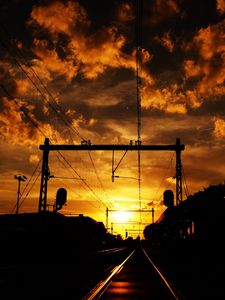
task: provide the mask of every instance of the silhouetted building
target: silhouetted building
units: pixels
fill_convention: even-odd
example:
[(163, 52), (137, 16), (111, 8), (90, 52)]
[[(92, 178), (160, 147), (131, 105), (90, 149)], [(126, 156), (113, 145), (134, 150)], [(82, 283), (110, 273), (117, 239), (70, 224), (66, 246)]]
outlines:
[(187, 199), (176, 206), (171, 206), (167, 208), (156, 223), (146, 226), (144, 233), (145, 239), (160, 240), (167, 240), (190, 239), (207, 241), (216, 240), (220, 240), (224, 233), (225, 227), (224, 217), (225, 215), (225, 185), (221, 185), (209, 186), (209, 187), (190, 196)]

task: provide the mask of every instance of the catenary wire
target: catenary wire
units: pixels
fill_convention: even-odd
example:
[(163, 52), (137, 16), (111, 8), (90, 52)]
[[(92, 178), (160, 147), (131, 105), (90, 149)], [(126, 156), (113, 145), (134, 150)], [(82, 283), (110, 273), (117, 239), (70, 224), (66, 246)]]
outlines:
[[(19, 67), (25, 75), (30, 81), (40, 94), (47, 103), (53, 110), (62, 120), (64, 124), (65, 125), (75, 133), (81, 140), (85, 140), (85, 139), (79, 132), (71, 123), (65, 113), (61, 107), (57, 102), (50, 91), (47, 88), (32, 66), (28, 63), (22, 52), (20, 51), (16, 48), (16, 52), (19, 53), (25, 62), (25, 63), (33, 73), (40, 83), (41, 85), (54, 103), (56, 105), (57, 109), (50, 102), (45, 95), (37, 85), (31, 77), (30, 75), (24, 68), (15, 56), (12, 50), (12, 48), (10, 48), (1, 41), (2, 46), (7, 50), (14, 59), (14, 60)], [(109, 198), (106, 192), (102, 182), (98, 174), (93, 160), (90, 151), (88, 151), (88, 154), (95, 172), (97, 179), (99, 182), (100, 186), (103, 190), (104, 194), (107, 195), (108, 200)], [(0, 23), (1, 26), (4, 30), (9, 37), (9, 34), (6, 29), (2, 23)], [(72, 141), (72, 138), (70, 134), (71, 139)]]
[[(1, 87), (9, 98), (14, 100), (14, 101), (22, 112), (23, 112), (28, 119), (32, 124), (32, 125), (36, 127), (42, 135), (46, 138), (46, 136), (43, 131), (42, 131), (37, 123), (32, 119), (24, 108), (20, 106), (20, 105), (16, 99), (10, 95), (10, 94), (3, 85), (0, 85)], [(96, 200), (100, 202), (100, 203), (106, 207), (106, 206), (104, 203), (97, 195), (86, 181), (82, 181), (84, 185), (94, 196)], [(66, 163), (80, 179), (82, 179), (78, 172), (77, 172), (63, 155), (60, 151), (57, 151), (58, 153), (61, 157)]]

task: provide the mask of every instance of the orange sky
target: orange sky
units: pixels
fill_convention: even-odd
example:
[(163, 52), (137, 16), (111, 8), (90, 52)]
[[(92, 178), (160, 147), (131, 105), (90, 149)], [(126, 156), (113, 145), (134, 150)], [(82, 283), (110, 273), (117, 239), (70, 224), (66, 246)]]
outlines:
[[(42, 154), (38, 146), (44, 142), (45, 136), (49, 137), (52, 143), (80, 144), (82, 139), (91, 140), (92, 144), (129, 144), (131, 140), (137, 140), (134, 2), (114, 0), (106, 1), (35, 1), (11, 0), (1, 4), (0, 51), (0, 79), (4, 89), (0, 89), (0, 129), (1, 145), (0, 176), (1, 180), (0, 213), (11, 213), (15, 204), (18, 181), (14, 179), (14, 175), (26, 175), (28, 180), (22, 184), (22, 189), (29, 183), (23, 195), (27, 196), (20, 209), (21, 212), (37, 211), (40, 183), (40, 160)], [(224, 26), (225, 0), (192, 1), (179, 0), (152, 0), (144, 1), (143, 20), (142, 125), (142, 144), (175, 144), (177, 136), (185, 146), (185, 151), (181, 154), (189, 192), (193, 193), (211, 184), (224, 182), (224, 160), (225, 114), (224, 105), (225, 85), (225, 37)], [(117, 178), (113, 184), (111, 180), (112, 153), (99, 151), (90, 153), (74, 152), (61, 153), (66, 160), (58, 153), (50, 153), (50, 172), (56, 177), (49, 180), (48, 203), (53, 204), (58, 187), (65, 187), (68, 191), (68, 201), (61, 213), (82, 213), (105, 223), (105, 209), (138, 209), (137, 153), (127, 153), (115, 175), (134, 178)], [(169, 188), (174, 190), (175, 158), (173, 152), (150, 152), (141, 154), (141, 196), (143, 209), (155, 208), (155, 220), (163, 212), (162, 195), (164, 190)], [(142, 216), (143, 222), (151, 222), (151, 213)], [(129, 222), (140, 219), (134, 214), (127, 217)], [(122, 219), (110, 214), (109, 223)], [(74, 169), (87, 184), (72, 178), (77, 177)], [(115, 161), (119, 161), (123, 153), (117, 152)], [(114, 230), (121, 233), (121, 226)], [(131, 231), (137, 229), (132, 225)]]

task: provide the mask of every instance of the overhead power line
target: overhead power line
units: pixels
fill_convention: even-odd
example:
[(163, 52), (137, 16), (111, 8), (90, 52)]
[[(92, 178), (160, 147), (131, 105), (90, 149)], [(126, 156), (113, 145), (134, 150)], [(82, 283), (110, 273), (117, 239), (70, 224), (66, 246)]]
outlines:
[[(14, 46), (12, 47), (8, 47), (2, 40), (0, 41), (3, 47), (7, 50), (14, 60), (17, 65), (36, 89), (43, 98), (44, 100), (56, 114), (57, 115), (61, 118), (65, 126), (66, 126), (76, 134), (81, 140), (85, 140), (85, 139), (74, 126), (73, 126), (71, 121), (57, 102), (52, 94), (47, 88), (42, 80), (32, 66), (27, 60), (26, 58), (20, 50), (11, 43), (10, 35), (3, 24), (0, 22), (1, 27), (8, 37), (10, 46)], [(47, 93), (54, 104), (53, 106), (46, 96), (31, 77), (31, 75), (27, 72), (19, 61), (15, 56), (15, 53), (20, 56), (24, 62), (24, 63), (32, 72), (35, 77), (41, 85), (45, 92)], [(104, 187), (102, 182), (99, 176), (90, 152), (89, 153), (89, 157), (97, 179), (105, 195), (107, 195), (107, 194)], [(32, 124), (36, 126), (37, 128), (36, 124)], [(71, 139), (72, 141), (72, 136)]]
[[(38, 124), (31, 118), (27, 112), (18, 102), (7, 90), (3, 85), (0, 85), (3, 90), (10, 99), (14, 100), (14, 101), (18, 107), (24, 114), (26, 116), (33, 126), (35, 126), (44, 137), (47, 138), (45, 134), (40, 128)], [(90, 191), (96, 200), (106, 207), (106, 206), (102, 200), (94, 191), (86, 181), (82, 181), (83, 185), (83, 188)], [(72, 166), (59, 150), (57, 150), (57, 152), (65, 162), (73, 171), (81, 180), (82, 178), (79, 174)]]

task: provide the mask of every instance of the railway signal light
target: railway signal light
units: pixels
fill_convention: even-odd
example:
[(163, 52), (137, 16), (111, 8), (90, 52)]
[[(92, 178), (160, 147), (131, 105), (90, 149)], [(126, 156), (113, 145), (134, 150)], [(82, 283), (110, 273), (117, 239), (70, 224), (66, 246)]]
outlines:
[(164, 205), (168, 207), (172, 207), (174, 204), (174, 194), (172, 190), (165, 190), (163, 194), (163, 199)]
[(67, 190), (64, 188), (60, 188), (57, 190), (56, 199), (56, 211), (61, 210), (63, 206), (63, 204), (64, 206), (67, 200)]

